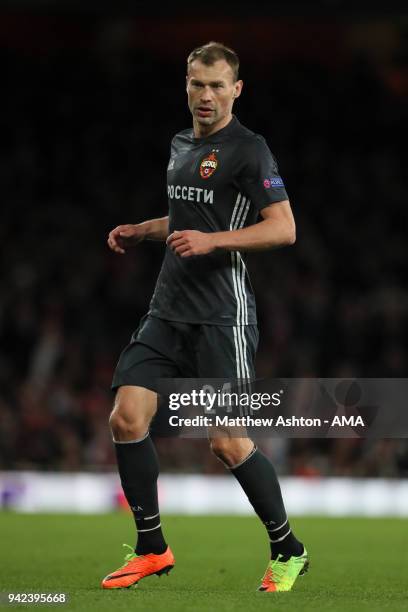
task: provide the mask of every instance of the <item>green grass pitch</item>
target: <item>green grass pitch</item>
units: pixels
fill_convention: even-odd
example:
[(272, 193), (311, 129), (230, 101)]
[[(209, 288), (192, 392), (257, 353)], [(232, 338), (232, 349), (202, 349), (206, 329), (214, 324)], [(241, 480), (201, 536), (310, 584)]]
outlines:
[[(122, 542), (134, 543), (132, 516), (122, 513), (94, 516), (52, 515), (21, 515), (3, 512), (0, 516), (0, 549), (1, 561), (0, 592), (67, 592), (70, 603), (63, 605), (47, 605), (47, 609), (78, 610), (86, 612), (97, 610), (123, 611), (142, 610), (173, 612), (190, 611), (223, 612), (272, 610), (285, 612), (310, 611), (400, 611), (408, 609), (408, 531), (406, 521), (397, 519), (325, 518), (298, 518), (291, 521), (298, 536), (305, 542), (311, 557), (311, 568), (307, 576), (299, 578), (292, 593), (264, 594), (256, 591), (268, 561), (268, 546), (262, 525), (253, 517), (200, 517), (166, 516), (162, 520), (166, 536), (176, 557), (176, 566), (168, 576), (153, 576), (143, 580), (136, 590), (104, 591), (98, 586), (102, 577), (122, 564), (124, 552)], [(32, 609), (44, 606), (18, 605), (12, 609)]]

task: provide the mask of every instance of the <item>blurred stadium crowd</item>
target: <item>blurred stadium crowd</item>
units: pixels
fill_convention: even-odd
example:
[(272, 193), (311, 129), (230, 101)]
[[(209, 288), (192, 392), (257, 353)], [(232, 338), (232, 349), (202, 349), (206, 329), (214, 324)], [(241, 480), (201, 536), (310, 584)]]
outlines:
[[(1, 49), (0, 62), (3, 76), (0, 156), (1, 209), (0, 354), (0, 469), (109, 469), (115, 462), (107, 421), (112, 401), (110, 382), (116, 359), (148, 307), (165, 246), (148, 242), (123, 257), (110, 253), (105, 240), (113, 226), (166, 214), (165, 174), (172, 134), (191, 125), (184, 91), (185, 63), (139, 50), (116, 53), (101, 44), (86, 52), (76, 49), (37, 56)], [(407, 187), (406, 164), (402, 161), (406, 146), (401, 127), (407, 114), (407, 90), (365, 58), (356, 55), (337, 67), (290, 58), (260, 66), (248, 65), (243, 48), (241, 60), (245, 89), (234, 110), (242, 123), (265, 136), (280, 165), (296, 216), (298, 237), (294, 247), (247, 258), (256, 295), (261, 335), (258, 359), (259, 377), (404, 377), (407, 370), (408, 294), (403, 281), (407, 274), (405, 207)], [(260, 443), (274, 457), (281, 474), (395, 476), (408, 474), (407, 442), (400, 440), (270, 440)], [(224, 468), (209, 454), (205, 441), (158, 438), (162, 469), (198, 472), (223, 472)]]

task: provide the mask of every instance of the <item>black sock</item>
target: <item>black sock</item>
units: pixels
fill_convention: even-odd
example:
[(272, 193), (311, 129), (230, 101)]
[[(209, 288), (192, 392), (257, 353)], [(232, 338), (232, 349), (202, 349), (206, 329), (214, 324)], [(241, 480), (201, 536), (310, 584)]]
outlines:
[(138, 533), (138, 537), (135, 552), (140, 555), (151, 553), (159, 554), (164, 553), (167, 547), (160, 525), (160, 517), (158, 504), (157, 483), (159, 468), (157, 453), (149, 434), (143, 440), (131, 442), (115, 442), (115, 447), (119, 472), (124, 493), (133, 513)]
[(280, 553), (282, 560), (286, 560), (291, 556), (300, 556), (303, 552), (303, 545), (295, 537), (291, 531), (285, 509), (277, 476), (272, 464), (266, 456), (256, 446), (241, 464), (230, 469), (242, 487), (255, 511), (267, 529), (271, 548), (271, 558), (275, 559)]

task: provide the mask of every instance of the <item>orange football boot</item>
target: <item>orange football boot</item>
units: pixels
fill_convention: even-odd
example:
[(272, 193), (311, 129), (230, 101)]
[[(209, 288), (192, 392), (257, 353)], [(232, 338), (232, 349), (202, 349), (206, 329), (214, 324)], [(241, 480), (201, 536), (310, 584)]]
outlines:
[(144, 555), (137, 555), (129, 545), (125, 544), (123, 546), (129, 548), (132, 552), (126, 555), (124, 565), (120, 568), (104, 578), (101, 583), (102, 588), (109, 589), (136, 587), (138, 583), (141, 579), (154, 574), (160, 576), (165, 573), (168, 574), (175, 564), (175, 559), (169, 546), (164, 553), (160, 554), (151, 553)]

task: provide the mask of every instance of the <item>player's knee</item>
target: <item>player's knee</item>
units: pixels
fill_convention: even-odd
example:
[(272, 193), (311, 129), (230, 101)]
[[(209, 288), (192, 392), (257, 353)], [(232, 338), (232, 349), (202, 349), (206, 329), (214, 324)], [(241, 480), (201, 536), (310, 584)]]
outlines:
[(228, 465), (231, 459), (231, 449), (232, 447), (230, 438), (215, 438), (210, 441), (210, 446), (211, 450), (215, 455), (219, 459), (224, 463)]
[(253, 442), (247, 438), (235, 438), (221, 437), (219, 438), (215, 438), (210, 441), (210, 446), (212, 451), (223, 463), (229, 467), (232, 467), (240, 463), (246, 458), (253, 448)]
[(131, 440), (142, 438), (148, 431), (151, 420), (144, 415), (142, 410), (139, 410), (137, 404), (130, 405), (120, 402), (121, 403), (116, 403), (109, 417), (109, 423), (113, 436), (116, 441)]

